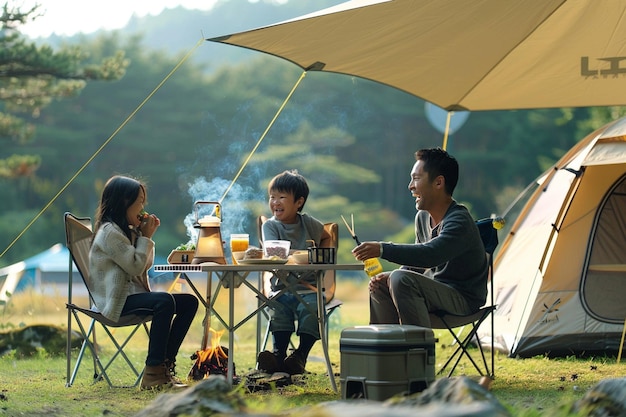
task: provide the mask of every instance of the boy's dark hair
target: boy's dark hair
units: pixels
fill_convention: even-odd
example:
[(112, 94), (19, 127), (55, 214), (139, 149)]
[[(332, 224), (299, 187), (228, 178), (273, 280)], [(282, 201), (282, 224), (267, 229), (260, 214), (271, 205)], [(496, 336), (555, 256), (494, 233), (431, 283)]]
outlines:
[(432, 181), (441, 174), (445, 180), (445, 187), (446, 193), (452, 196), (454, 190), (458, 182), (459, 174), (459, 166), (457, 160), (441, 148), (419, 149), (415, 154), (415, 158), (424, 162), (424, 171), (428, 173), (430, 181)]
[(303, 209), (309, 194), (309, 188), (307, 182), (303, 176), (299, 174), (297, 170), (293, 169), (294, 170), (287, 170), (275, 176), (270, 182), (268, 186), (268, 192), (273, 192), (271, 191), (290, 193), (294, 195), (294, 200), (297, 200), (301, 197), (303, 197), (303, 205), (298, 209), (299, 213)]

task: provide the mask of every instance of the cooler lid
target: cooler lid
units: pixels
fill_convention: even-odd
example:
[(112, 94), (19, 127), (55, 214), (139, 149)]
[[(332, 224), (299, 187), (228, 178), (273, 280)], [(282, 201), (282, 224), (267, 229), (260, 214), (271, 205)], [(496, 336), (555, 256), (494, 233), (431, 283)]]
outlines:
[(432, 329), (418, 326), (408, 325), (400, 325), (385, 324), (381, 325), (375, 325), (355, 326), (341, 330), (341, 343), (361, 345), (386, 345), (409, 344), (417, 344), (434, 343), (434, 334)]

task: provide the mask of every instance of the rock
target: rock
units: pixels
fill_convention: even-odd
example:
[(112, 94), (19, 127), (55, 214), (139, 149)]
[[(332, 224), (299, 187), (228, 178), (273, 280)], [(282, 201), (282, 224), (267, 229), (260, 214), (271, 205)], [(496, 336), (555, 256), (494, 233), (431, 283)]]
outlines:
[(313, 417), (317, 416), (332, 417), (377, 417), (381, 416), (390, 417), (483, 417), (510, 416), (510, 414), (503, 414), (494, 411), (493, 407), (489, 404), (485, 403), (477, 403), (461, 405), (457, 404), (431, 404), (420, 406), (391, 406), (387, 404), (370, 400), (354, 400), (350, 402), (342, 401), (321, 404), (306, 410), (288, 414), (294, 417)]
[[(499, 403), (493, 395), (471, 379), (464, 377), (442, 378), (436, 381), (424, 392), (405, 397), (395, 397), (384, 402), (369, 400), (345, 400), (329, 402), (282, 412), (279, 416), (310, 417), (375, 417), (383, 415), (389, 417), (510, 417), (510, 413)], [(187, 417), (206, 416), (220, 413), (235, 417), (243, 417), (248, 416), (244, 402), (235, 391), (231, 391), (228, 384), (222, 376), (211, 376), (196, 385), (176, 394), (162, 394), (147, 408), (134, 417), (174, 417), (183, 415)], [(255, 417), (270, 416), (265, 414), (254, 414)]]
[(181, 391), (174, 394), (165, 393), (160, 395), (145, 409), (134, 416), (137, 417), (172, 417), (182, 415), (186, 417), (203, 417), (215, 414), (231, 414), (245, 411), (245, 404), (240, 396), (235, 392), (231, 392), (230, 386), (224, 377), (219, 375), (211, 375), (206, 379)]
[[(31, 356), (36, 353), (38, 349), (42, 349), (51, 355), (58, 355), (65, 354), (66, 350), (67, 330), (58, 326), (44, 325), (31, 325), (0, 334), (0, 356), (15, 351), (16, 357), (22, 357)], [(72, 332), (72, 347), (81, 347), (82, 339), (78, 333)]]
[(509, 412), (497, 399), (494, 395), (478, 383), (467, 377), (454, 377), (452, 378), (440, 378), (436, 380), (423, 392), (404, 397), (394, 397), (388, 400), (384, 404), (391, 407), (408, 407), (419, 408), (420, 413), (427, 408), (431, 416), (478, 416), (503, 417), (510, 416)]
[(573, 405), (572, 410), (575, 413), (581, 413), (586, 416), (593, 417), (622, 417), (626, 416), (626, 378), (611, 379), (602, 380), (588, 391), (584, 396)]

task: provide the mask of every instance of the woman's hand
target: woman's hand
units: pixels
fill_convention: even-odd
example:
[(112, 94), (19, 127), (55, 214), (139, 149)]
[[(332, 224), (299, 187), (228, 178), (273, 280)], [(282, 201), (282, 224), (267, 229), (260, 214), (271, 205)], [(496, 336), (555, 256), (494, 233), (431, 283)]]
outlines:
[(142, 219), (139, 229), (144, 237), (152, 238), (152, 237), (156, 230), (160, 225), (160, 219), (154, 214), (150, 214)]

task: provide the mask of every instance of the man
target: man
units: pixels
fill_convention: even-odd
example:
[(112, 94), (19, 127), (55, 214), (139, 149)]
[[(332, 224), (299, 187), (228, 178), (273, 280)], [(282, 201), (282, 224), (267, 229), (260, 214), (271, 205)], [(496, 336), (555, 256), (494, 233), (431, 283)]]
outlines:
[(379, 257), (404, 266), (391, 272), (384, 272), (370, 278), (370, 324), (405, 324), (430, 327), (429, 312), (441, 310), (460, 315), (471, 314), (484, 305), (487, 293), (488, 265), (483, 244), (477, 227), (468, 210), (453, 199), (452, 195), (458, 181), (459, 170), (457, 160), (440, 148), (420, 149), (415, 155), (416, 161), (412, 169), (408, 187), (416, 202), (416, 242), (412, 244), (399, 244), (380, 242), (364, 242), (352, 250), (356, 260), (363, 261), (370, 258)]

